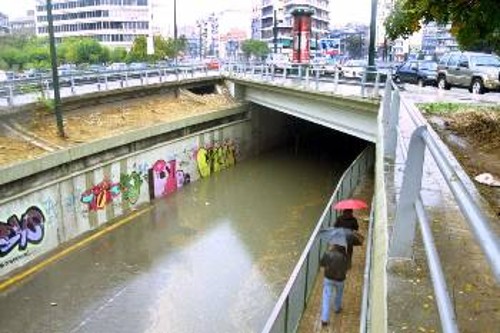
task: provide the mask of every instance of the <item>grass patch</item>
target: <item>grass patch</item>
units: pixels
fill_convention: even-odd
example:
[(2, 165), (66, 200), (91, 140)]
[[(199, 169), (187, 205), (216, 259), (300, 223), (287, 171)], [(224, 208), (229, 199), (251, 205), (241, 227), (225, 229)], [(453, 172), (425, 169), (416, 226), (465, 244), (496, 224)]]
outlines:
[(500, 112), (500, 106), (498, 105), (471, 104), (457, 103), (441, 102), (436, 103), (426, 103), (418, 104), (417, 107), (423, 112), (428, 114), (437, 115), (443, 115), (455, 113), (472, 112), (484, 111), (489, 112)]

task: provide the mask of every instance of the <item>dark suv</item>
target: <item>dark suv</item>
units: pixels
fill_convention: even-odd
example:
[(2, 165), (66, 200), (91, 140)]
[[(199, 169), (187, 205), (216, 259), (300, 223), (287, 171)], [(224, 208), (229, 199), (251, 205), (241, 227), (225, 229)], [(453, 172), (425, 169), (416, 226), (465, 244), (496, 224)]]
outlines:
[(489, 90), (500, 90), (500, 58), (494, 55), (482, 53), (468, 52), (453, 52), (447, 54), (442, 57), (438, 65), (438, 87), (441, 89), (450, 89), (452, 86), (467, 87), (470, 92), (481, 94)]

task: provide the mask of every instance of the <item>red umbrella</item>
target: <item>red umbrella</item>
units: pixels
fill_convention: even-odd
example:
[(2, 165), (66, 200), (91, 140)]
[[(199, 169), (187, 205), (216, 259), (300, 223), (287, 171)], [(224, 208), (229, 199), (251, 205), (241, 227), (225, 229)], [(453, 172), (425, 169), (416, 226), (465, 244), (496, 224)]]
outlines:
[(339, 201), (335, 204), (333, 208), (337, 210), (352, 209), (354, 210), (359, 209), (363, 209), (368, 208), (368, 205), (363, 200), (355, 199), (347, 199)]

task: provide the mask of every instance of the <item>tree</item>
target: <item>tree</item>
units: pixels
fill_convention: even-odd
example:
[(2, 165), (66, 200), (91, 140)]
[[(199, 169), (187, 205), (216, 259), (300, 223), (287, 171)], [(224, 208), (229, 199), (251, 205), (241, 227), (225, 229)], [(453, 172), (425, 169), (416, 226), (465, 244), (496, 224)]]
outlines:
[(270, 51), (268, 46), (266, 42), (258, 40), (250, 39), (243, 41), (241, 45), (241, 48), (246, 57), (249, 58), (253, 55), (254, 57), (262, 59), (268, 55)]
[(363, 44), (363, 40), (361, 36), (359, 35), (349, 35), (346, 39), (345, 44), (346, 42), (346, 49), (349, 54), (350, 57), (356, 59), (362, 58)]
[(148, 57), (147, 52), (147, 40), (146, 36), (139, 36), (134, 39), (134, 41), (132, 47), (127, 55), (126, 60), (128, 62), (142, 62), (147, 61)]
[(127, 52), (125, 48), (121, 47), (115, 47), (117, 48), (113, 48), (110, 52), (110, 61), (113, 62), (124, 62), (127, 56)]
[(439, 24), (452, 24), (451, 32), (456, 38), (460, 46), (465, 49), (480, 50), (495, 50), (500, 53), (500, 1), (496, 0), (451, 0), (441, 1), (419, 0), (397, 0), (393, 11), (387, 19), (385, 23), (387, 37), (392, 40), (401, 37), (406, 38), (421, 28), (422, 23), (428, 23), (434, 21)]
[(90, 38), (69, 38), (64, 40), (58, 47), (58, 56), (61, 63), (67, 63), (80, 64), (87, 63), (91, 64), (108, 62), (110, 57), (110, 52), (108, 48), (100, 44), (97, 40)]

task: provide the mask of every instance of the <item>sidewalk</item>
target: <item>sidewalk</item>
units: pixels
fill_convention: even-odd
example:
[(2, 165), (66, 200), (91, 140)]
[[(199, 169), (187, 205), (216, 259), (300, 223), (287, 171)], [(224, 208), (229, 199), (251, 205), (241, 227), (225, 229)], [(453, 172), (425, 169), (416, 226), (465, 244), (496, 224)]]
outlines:
[[(455, 308), (456, 316), (460, 332), (497, 333), (500, 326), (500, 288), (496, 283), (485, 258), (443, 177), (429, 152), (426, 152), (423, 174), (421, 197), (429, 220), (446, 280), (452, 303)], [(441, 328), (438, 310), (428, 269), (426, 256), (420, 233), (418, 222), (414, 247), (414, 259), (405, 261), (389, 260), (387, 272), (388, 276), (388, 324), (389, 332), (440, 332)], [(393, 222), (396, 208), (395, 201), (401, 190), (404, 169), (403, 150), (399, 141), (395, 164), (387, 166), (386, 179), (387, 184), (389, 224)], [(410, 138), (415, 126), (403, 108), (400, 115), (400, 130), (404, 146), (408, 146)], [(499, 220), (484, 207), (484, 213), (494, 222)], [(500, 224), (491, 225), (496, 234), (500, 234)], [(389, 225), (389, 237), (393, 226)]]
[[(309, 302), (301, 320), (298, 331), (300, 333), (322, 332), (337, 333), (350, 333), (359, 332), (362, 294), (364, 280), (363, 277), (365, 265), (366, 243), (365, 238), (365, 244), (354, 248), (352, 267), (348, 274), (345, 284), (343, 300), (343, 311), (339, 314), (334, 313), (332, 304), (330, 319), (330, 324), (326, 327), (322, 327), (320, 317), (323, 287), (323, 276), (320, 270), (314, 286)], [(374, 189), (374, 182), (373, 175), (368, 175), (357, 187), (352, 197), (360, 198), (370, 204)], [(368, 233), (368, 225), (370, 209), (355, 211), (360, 228), (360, 232), (366, 237)]]

